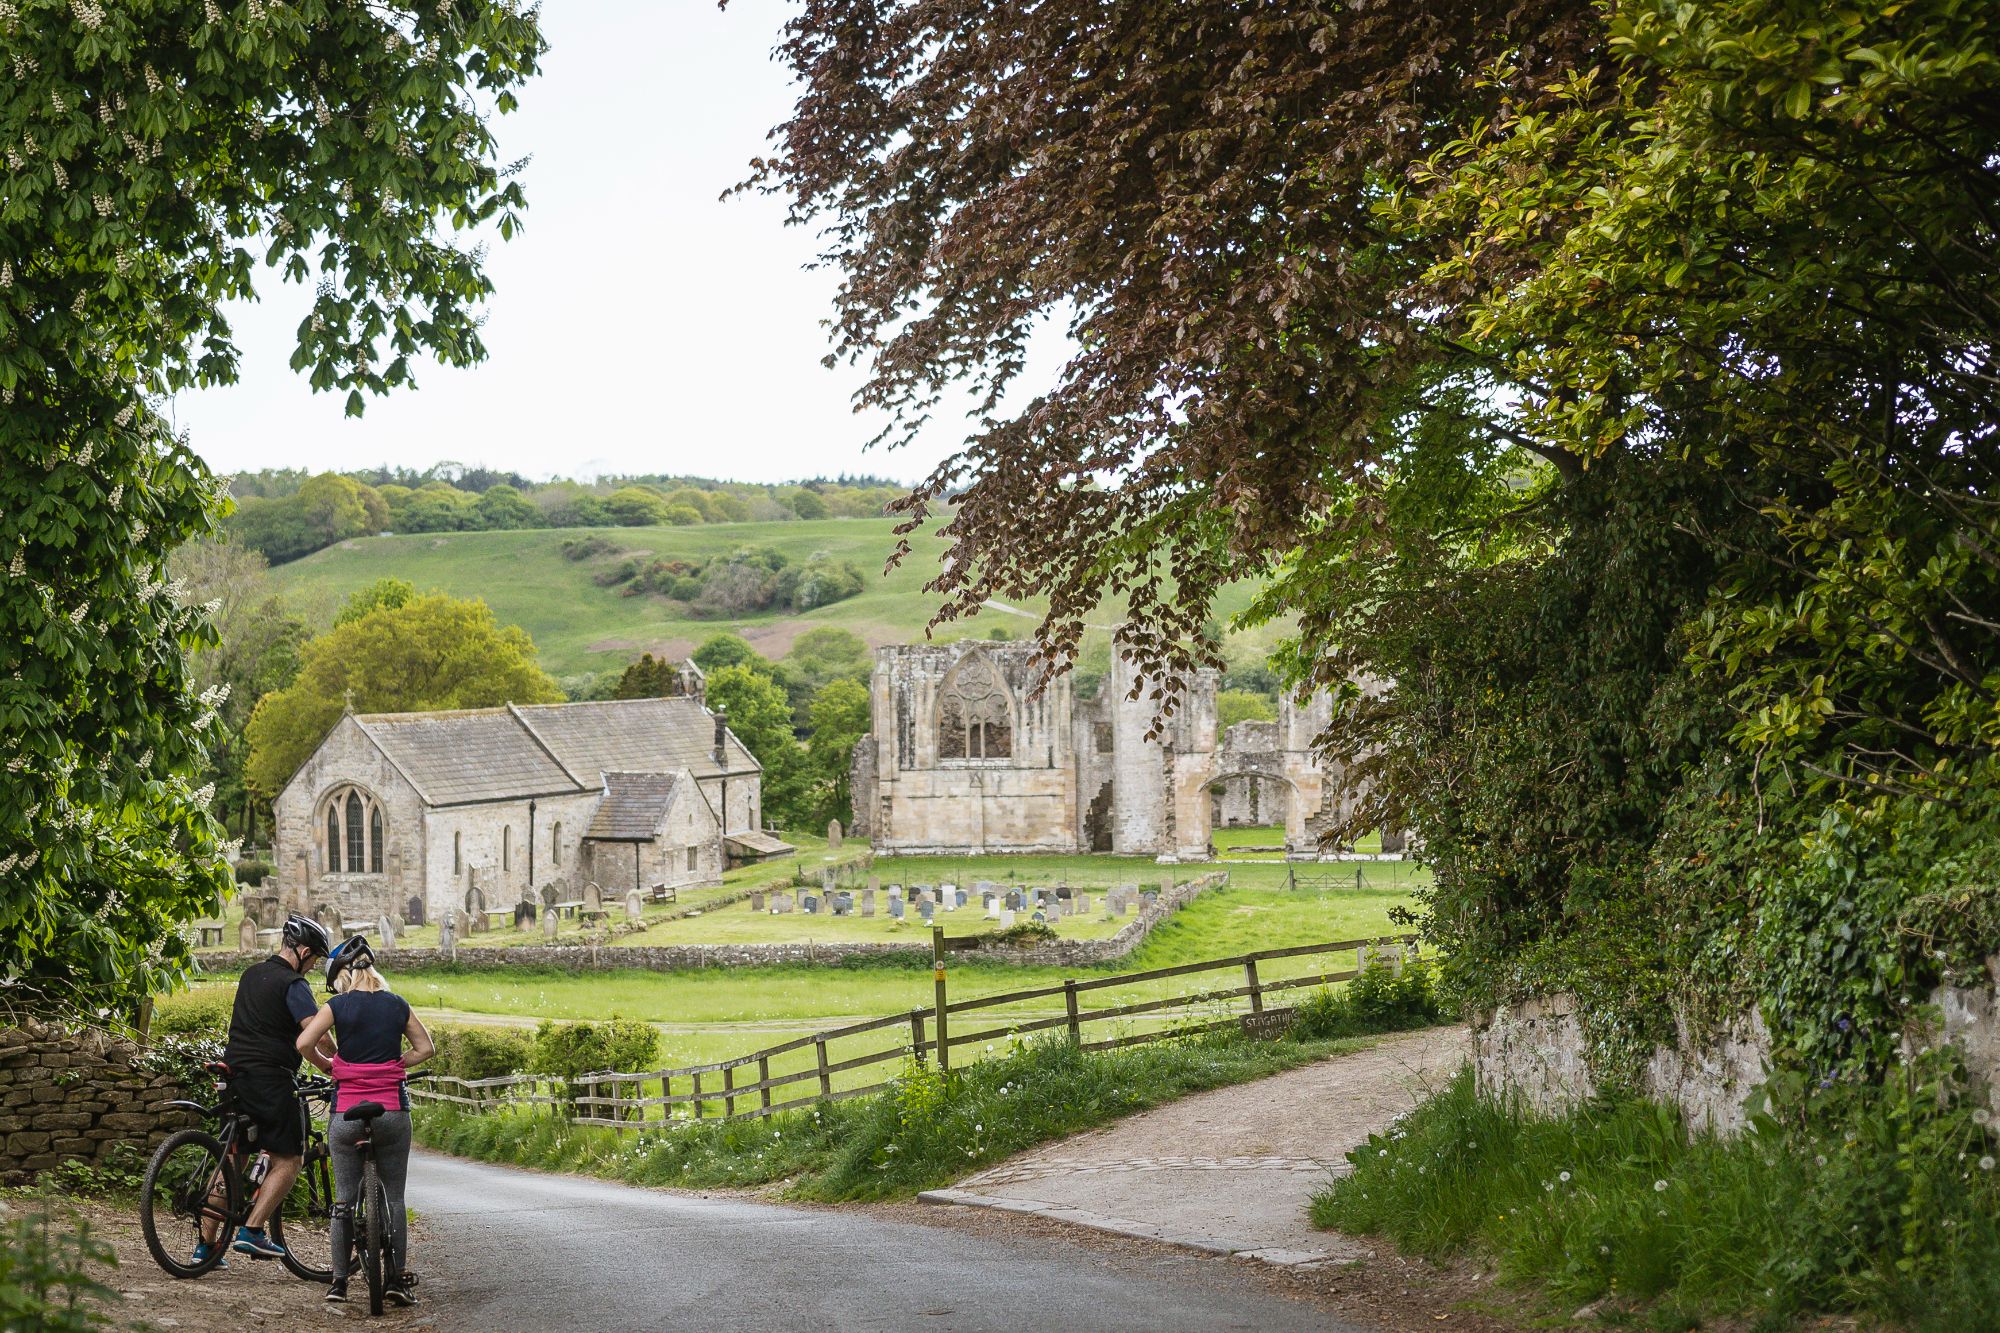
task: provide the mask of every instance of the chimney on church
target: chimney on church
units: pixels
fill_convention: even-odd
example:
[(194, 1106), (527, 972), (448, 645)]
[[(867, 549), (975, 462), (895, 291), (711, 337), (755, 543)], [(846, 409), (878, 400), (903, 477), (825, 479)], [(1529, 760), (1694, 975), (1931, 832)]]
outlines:
[(713, 736), (713, 758), (718, 767), (727, 768), (725, 755), (726, 717), (726, 709), (718, 706), (713, 712), (714, 731)]

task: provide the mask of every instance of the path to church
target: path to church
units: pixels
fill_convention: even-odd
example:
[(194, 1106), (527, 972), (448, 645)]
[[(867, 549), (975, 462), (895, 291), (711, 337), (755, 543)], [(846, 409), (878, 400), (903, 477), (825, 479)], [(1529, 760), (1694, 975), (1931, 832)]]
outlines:
[(1359, 1246), (1311, 1227), (1306, 1212), (1311, 1194), (1333, 1170), (1346, 1170), (1345, 1154), (1447, 1079), (1466, 1057), (1465, 1032), (1451, 1027), (1411, 1034), (1269, 1078), (1200, 1094), (1078, 1136), (1028, 1151), (945, 1189), (920, 1196), (930, 1202), (1025, 1212), (1071, 1224), (1223, 1254), (1245, 1254), (1283, 1265), (1339, 1262), (1363, 1257)]

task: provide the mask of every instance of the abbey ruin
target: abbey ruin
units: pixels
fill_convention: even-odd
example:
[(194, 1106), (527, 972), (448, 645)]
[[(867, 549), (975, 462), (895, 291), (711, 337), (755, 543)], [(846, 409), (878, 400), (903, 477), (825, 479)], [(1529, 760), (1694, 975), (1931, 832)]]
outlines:
[(1282, 824), (1287, 850), (1312, 853), (1346, 810), (1342, 775), (1325, 771), (1309, 747), (1329, 718), (1331, 699), (1322, 692), (1302, 706), (1282, 697), (1277, 721), (1246, 721), (1217, 734), (1217, 673), (1205, 670), (1184, 681), (1181, 702), (1162, 735), (1148, 739), (1156, 708), (1150, 697), (1129, 698), (1135, 668), (1119, 654), (1092, 698), (1081, 698), (1067, 673), (1040, 689), (1033, 644), (967, 640), (877, 649), (871, 684), (872, 732), (856, 747), (852, 776), (854, 827), (883, 854), (1116, 852), (1192, 861), (1209, 859), (1211, 830), (1216, 826)]

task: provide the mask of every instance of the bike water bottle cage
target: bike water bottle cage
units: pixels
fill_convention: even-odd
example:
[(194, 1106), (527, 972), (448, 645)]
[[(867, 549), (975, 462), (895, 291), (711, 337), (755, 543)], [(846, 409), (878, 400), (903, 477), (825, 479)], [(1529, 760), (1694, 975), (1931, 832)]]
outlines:
[(329, 952), (325, 972), (325, 983), (328, 993), (334, 992), (336, 981), (341, 972), (350, 967), (372, 966), (374, 961), (371, 949), (364, 935), (353, 935)]

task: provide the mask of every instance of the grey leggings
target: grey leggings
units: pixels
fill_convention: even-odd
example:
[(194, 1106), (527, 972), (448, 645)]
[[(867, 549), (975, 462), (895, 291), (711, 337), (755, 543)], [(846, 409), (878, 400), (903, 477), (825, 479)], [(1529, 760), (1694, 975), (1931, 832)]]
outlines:
[[(411, 1139), (411, 1119), (408, 1111), (387, 1111), (372, 1122), (373, 1153), (387, 1204), (384, 1228), (389, 1250), (387, 1274), (402, 1274), (406, 1267), (405, 1187)], [(362, 1158), (357, 1146), (366, 1127), (363, 1122), (346, 1120), (335, 1112), (327, 1135), (334, 1169), (336, 1198), (331, 1235), (333, 1267), (337, 1280), (348, 1276), (353, 1243), (352, 1226), (353, 1205), (361, 1194)]]

